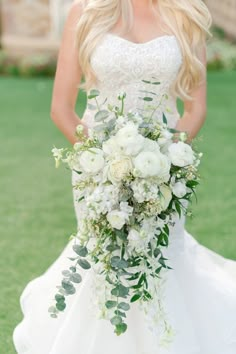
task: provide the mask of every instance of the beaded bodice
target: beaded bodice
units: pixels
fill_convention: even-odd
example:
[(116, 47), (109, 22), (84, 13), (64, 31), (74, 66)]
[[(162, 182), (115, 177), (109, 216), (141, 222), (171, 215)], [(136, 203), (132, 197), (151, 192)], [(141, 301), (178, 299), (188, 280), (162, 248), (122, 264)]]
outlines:
[[(151, 95), (156, 101), (160, 105), (155, 114), (158, 120), (162, 116), (162, 112), (165, 112), (170, 127), (174, 127), (179, 117), (176, 106), (176, 97), (171, 92), (171, 88), (172, 84), (176, 78), (182, 62), (182, 56), (180, 48), (175, 35), (164, 35), (144, 43), (136, 43), (123, 38), (111, 33), (107, 33), (96, 47), (92, 54), (91, 63), (93, 69), (97, 77), (97, 83), (96, 88), (100, 91), (100, 95), (98, 99), (101, 104), (106, 100), (112, 104), (117, 104), (117, 95), (121, 92), (126, 92), (125, 110), (143, 108), (144, 102), (142, 98), (150, 95), (147, 91), (154, 93), (156, 95)], [(93, 124), (92, 111), (87, 107), (84, 117), (90, 126)], [(159, 84), (150, 84), (143, 81), (159, 82)]]

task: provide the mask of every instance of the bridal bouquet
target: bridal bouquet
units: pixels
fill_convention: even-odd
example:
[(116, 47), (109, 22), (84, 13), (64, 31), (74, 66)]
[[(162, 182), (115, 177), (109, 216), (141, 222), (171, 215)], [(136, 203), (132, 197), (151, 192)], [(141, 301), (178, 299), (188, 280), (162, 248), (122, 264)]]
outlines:
[(62, 280), (55, 297), (55, 304), (49, 308), (50, 315), (56, 318), (59, 312), (66, 309), (66, 297), (76, 292), (76, 285), (82, 281), (80, 269), (89, 270), (91, 266), (102, 282), (102, 295), (98, 301), (101, 305), (103, 314), (112, 324), (117, 335), (124, 333), (127, 329), (126, 316), (133, 302), (150, 303), (158, 296), (158, 285), (163, 269), (169, 269), (167, 260), (163, 255), (163, 248), (168, 247), (170, 226), (174, 226), (173, 217), (190, 214), (184, 206), (183, 200), (190, 200), (199, 181), (198, 168), (202, 154), (195, 151), (186, 141), (187, 135), (181, 132), (177, 142), (172, 139), (176, 130), (168, 127), (165, 113), (161, 122), (154, 118), (157, 105), (153, 104), (151, 94), (143, 97), (146, 107), (140, 114), (139, 110), (124, 112), (126, 93), (121, 93), (117, 98), (117, 106), (107, 105), (107, 109), (101, 109), (97, 102), (98, 90), (91, 90), (88, 99), (94, 100), (97, 106), (90, 104), (90, 108), (94, 110), (95, 125), (89, 133), (89, 137), (84, 137), (81, 124), (77, 128), (78, 142), (70, 149), (53, 149), (57, 167), (61, 161), (78, 174), (77, 182), (74, 186), (80, 196), (77, 201), (80, 209), (80, 218), (77, 233), (72, 235), (74, 256), (70, 259), (72, 263), (70, 267), (62, 272)]

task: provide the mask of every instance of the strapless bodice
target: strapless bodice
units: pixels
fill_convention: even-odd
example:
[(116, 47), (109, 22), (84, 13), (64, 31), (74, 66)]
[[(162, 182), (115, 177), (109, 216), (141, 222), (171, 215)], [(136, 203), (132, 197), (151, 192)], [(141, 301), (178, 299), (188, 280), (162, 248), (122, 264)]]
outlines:
[[(172, 84), (176, 78), (182, 62), (182, 54), (177, 39), (174, 35), (165, 35), (154, 39), (144, 43), (135, 43), (111, 33), (107, 33), (97, 45), (94, 50), (91, 57), (91, 65), (97, 77), (97, 84), (93, 87), (101, 91), (97, 101), (102, 105), (105, 100), (112, 104), (118, 104), (117, 95), (121, 92), (126, 92), (125, 109), (127, 111), (131, 109), (142, 109), (144, 102), (142, 98), (151, 95), (146, 92), (148, 91), (156, 94), (152, 95), (160, 105), (154, 114), (158, 119), (162, 117), (162, 112), (165, 112), (169, 126), (174, 127), (179, 117), (176, 105), (176, 98), (171, 92), (171, 88)], [(84, 114), (84, 118), (89, 126), (93, 125), (93, 118), (94, 112), (87, 106)], [(143, 81), (159, 82), (159, 84), (149, 84)]]

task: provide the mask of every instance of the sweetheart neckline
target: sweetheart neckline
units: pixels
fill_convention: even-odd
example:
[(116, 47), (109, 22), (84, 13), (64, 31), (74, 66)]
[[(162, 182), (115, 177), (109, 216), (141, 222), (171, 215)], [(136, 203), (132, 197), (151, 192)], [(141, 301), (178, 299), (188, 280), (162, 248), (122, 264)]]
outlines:
[(161, 39), (168, 38), (172, 38), (176, 39), (176, 36), (174, 35), (167, 35), (169, 34), (158, 36), (148, 41), (144, 42), (134, 42), (120, 36), (110, 32), (107, 32), (106, 34), (107, 36), (111, 36), (119, 39), (120, 40), (130, 44), (136, 46), (146, 45), (154, 42)]

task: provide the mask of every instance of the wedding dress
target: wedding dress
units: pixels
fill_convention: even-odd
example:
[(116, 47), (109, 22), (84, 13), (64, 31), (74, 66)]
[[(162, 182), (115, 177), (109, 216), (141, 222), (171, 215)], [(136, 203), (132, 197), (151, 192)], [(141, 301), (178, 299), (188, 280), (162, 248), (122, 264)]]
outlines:
[[(61, 271), (67, 268), (70, 263), (68, 259), (73, 253), (70, 241), (61, 254), (44, 274), (28, 283), (21, 296), (20, 301), (24, 318), (14, 330), (13, 339), (18, 354), (236, 354), (236, 262), (224, 258), (199, 244), (185, 228), (185, 219), (183, 215), (170, 230), (170, 246), (165, 253), (173, 270), (167, 270), (164, 288), (163, 301), (168, 319), (175, 333), (172, 343), (167, 348), (159, 345), (154, 331), (150, 330), (144, 314), (135, 302), (128, 314), (127, 322), (128, 328), (127, 332), (119, 337), (114, 334), (112, 325), (106, 320), (97, 318), (92, 298), (94, 294), (93, 285), (93, 270), (84, 271), (83, 282), (79, 284), (75, 295), (67, 297), (67, 308), (56, 320), (49, 317), (48, 308), (52, 303), (56, 288), (61, 282)], [(160, 95), (167, 94), (168, 98), (156, 113), (156, 118), (160, 120), (163, 108), (168, 107), (166, 114), (169, 127), (174, 127), (180, 118), (176, 106), (176, 98), (170, 93), (170, 87), (178, 72), (182, 63), (181, 51), (175, 35), (164, 35), (144, 43), (134, 43), (109, 32), (96, 47), (91, 58), (91, 64), (99, 80), (97, 87), (100, 91), (99, 98), (101, 105), (107, 97), (110, 103), (117, 103), (116, 96), (123, 90), (126, 94), (125, 110), (140, 106), (140, 98), (146, 89), (150, 89)], [(94, 122), (93, 114), (88, 105), (85, 111), (83, 119), (92, 130)], [(160, 80), (160, 85), (149, 86), (141, 80)], [(75, 209), (78, 221), (80, 217), (79, 205), (76, 205), (76, 192), (74, 192)], [(76, 175), (72, 173), (72, 180), (75, 181)]]

